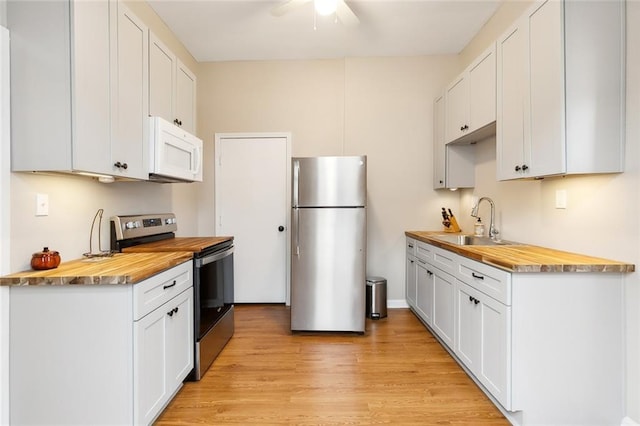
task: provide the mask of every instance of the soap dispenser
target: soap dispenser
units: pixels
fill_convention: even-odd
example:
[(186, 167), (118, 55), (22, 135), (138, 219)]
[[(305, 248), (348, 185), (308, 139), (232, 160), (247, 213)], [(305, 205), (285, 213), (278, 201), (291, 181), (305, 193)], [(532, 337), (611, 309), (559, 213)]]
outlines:
[(474, 226), (474, 235), (480, 237), (484, 236), (485, 228), (484, 224), (481, 222), (481, 218), (479, 217), (478, 216), (477, 221)]

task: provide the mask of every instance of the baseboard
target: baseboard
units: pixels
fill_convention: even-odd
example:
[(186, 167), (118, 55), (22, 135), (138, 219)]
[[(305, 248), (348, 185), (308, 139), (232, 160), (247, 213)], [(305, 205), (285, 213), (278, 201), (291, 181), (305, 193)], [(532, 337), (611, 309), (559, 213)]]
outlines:
[(409, 307), (405, 299), (395, 299), (393, 300), (388, 300), (387, 303), (387, 307), (390, 309), (404, 308), (408, 308)]
[(640, 426), (640, 424), (636, 422), (632, 419), (628, 417), (625, 417), (622, 421), (621, 426)]

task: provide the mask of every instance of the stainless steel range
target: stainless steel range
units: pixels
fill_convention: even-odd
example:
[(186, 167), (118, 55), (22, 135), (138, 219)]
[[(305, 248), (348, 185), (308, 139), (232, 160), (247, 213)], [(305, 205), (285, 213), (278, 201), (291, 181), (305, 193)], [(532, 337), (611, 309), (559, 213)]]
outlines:
[(195, 345), (194, 351), (195, 367), (187, 379), (199, 381), (234, 333), (234, 311), (233, 307), (234, 293), (233, 237), (176, 237), (177, 219), (173, 213), (159, 214), (117, 216), (111, 217), (111, 249), (120, 252), (143, 252), (188, 251), (193, 253), (194, 301), (194, 323)]

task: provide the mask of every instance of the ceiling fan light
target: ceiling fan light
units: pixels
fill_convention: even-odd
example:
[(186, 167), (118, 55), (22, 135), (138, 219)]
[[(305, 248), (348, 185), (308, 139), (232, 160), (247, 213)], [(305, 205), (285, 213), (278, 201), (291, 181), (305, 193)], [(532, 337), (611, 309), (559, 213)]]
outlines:
[(326, 16), (335, 13), (337, 8), (337, 0), (314, 0), (314, 5), (316, 12), (320, 15)]

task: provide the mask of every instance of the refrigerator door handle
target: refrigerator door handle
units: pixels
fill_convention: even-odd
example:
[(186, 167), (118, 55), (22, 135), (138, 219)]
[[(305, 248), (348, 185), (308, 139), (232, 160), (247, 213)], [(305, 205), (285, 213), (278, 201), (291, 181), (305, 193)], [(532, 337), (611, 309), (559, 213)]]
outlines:
[(292, 193), (293, 199), (293, 205), (294, 207), (298, 207), (299, 197), (299, 186), (298, 182), (299, 178), (300, 163), (296, 160), (293, 164), (293, 195)]
[(294, 222), (293, 227), (295, 234), (295, 253), (296, 257), (300, 258), (299, 241), (299, 210), (298, 208), (294, 208), (293, 215), (293, 220)]

